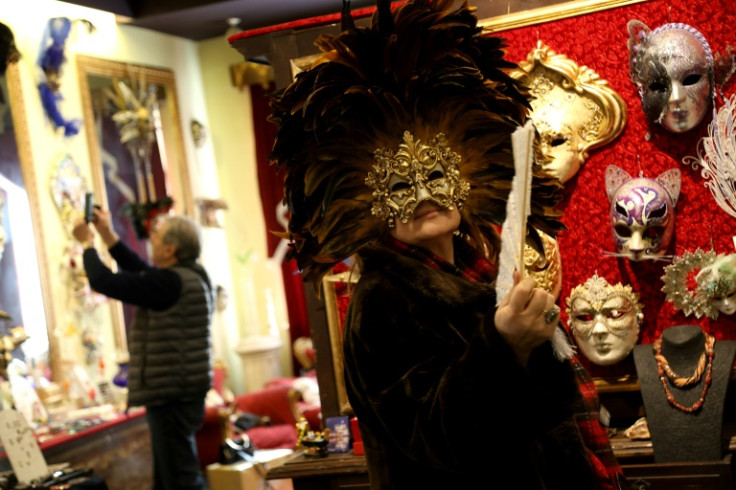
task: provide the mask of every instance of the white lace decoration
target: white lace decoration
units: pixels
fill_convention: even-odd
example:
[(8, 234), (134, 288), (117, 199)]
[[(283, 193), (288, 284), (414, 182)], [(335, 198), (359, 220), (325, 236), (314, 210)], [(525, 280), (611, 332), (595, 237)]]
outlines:
[(705, 180), (704, 184), (709, 190), (720, 207), (731, 216), (736, 218), (736, 93), (726, 100), (724, 104), (714, 115), (713, 120), (708, 127), (708, 136), (702, 137), (698, 144), (697, 157), (688, 156), (683, 158), (683, 163), (690, 166), (696, 170), (701, 167), (700, 174)]

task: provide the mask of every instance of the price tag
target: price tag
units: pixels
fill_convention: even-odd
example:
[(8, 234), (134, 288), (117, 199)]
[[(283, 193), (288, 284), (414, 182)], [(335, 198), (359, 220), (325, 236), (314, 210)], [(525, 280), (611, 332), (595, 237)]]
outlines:
[(13, 470), (19, 482), (29, 484), (32, 480), (42, 478), (48, 475), (49, 471), (44, 457), (36, 440), (33, 432), (25, 418), (20, 412), (13, 410), (1, 410), (0, 415), (0, 439), (4, 447)]

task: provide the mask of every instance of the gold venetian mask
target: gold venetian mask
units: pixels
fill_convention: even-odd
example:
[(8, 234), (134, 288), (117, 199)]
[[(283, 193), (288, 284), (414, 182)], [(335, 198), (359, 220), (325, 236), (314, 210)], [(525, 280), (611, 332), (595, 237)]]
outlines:
[(588, 67), (581, 67), (564, 55), (556, 53), (539, 41), (536, 46), (519, 65), (520, 69), (509, 74), (516, 79), (530, 78), (529, 85), (533, 96), (531, 117), (541, 137), (541, 151), (550, 160), (542, 163), (544, 169), (564, 183), (573, 177), (588, 157), (588, 151), (609, 143), (621, 133), (626, 123), (626, 107), (622, 98), (608, 86), (607, 81), (601, 80), (598, 74)]
[(558, 245), (556, 240), (550, 236), (539, 231), (537, 231), (542, 240), (544, 251), (544, 256), (538, 253), (535, 249), (528, 245), (524, 246), (524, 265), (528, 275), (535, 280), (537, 287), (541, 288), (552, 294), (556, 299), (560, 294), (562, 278), (561, 259)]
[(583, 354), (593, 363), (601, 365), (611, 365), (623, 360), (631, 351), (636, 343), (643, 318), (642, 305), (639, 301), (639, 295), (632, 290), (631, 286), (619, 284), (611, 285), (604, 279), (595, 274), (584, 283), (573, 288), (566, 302), (568, 319), (571, 330)]
[(407, 130), (403, 135), (403, 142), (399, 146), (398, 151), (382, 148), (375, 150), (373, 170), (369, 172), (365, 182), (373, 191), (372, 214), (387, 221), (390, 228), (394, 226), (396, 218), (405, 223), (411, 218), (418, 205), (426, 199), (444, 208), (452, 210), (456, 206), (460, 209), (469, 192), (469, 183), (460, 177), (459, 165), (462, 158), (445, 144), (445, 137), (441, 132), (432, 138), (427, 145), (418, 140)]

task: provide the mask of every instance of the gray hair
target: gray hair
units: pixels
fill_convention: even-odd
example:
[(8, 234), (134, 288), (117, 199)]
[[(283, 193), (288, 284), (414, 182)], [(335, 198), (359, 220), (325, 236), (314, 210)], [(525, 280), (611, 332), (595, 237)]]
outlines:
[(201, 233), (198, 225), (191, 219), (185, 216), (170, 216), (165, 219), (165, 227), (161, 242), (176, 246), (176, 251), (175, 256), (179, 262), (195, 261), (199, 258), (201, 251)]

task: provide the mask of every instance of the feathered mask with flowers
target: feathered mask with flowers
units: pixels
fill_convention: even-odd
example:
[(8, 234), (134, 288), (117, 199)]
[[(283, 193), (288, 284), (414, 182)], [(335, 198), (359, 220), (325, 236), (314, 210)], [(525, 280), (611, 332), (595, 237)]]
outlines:
[[(337, 36), (322, 36), (315, 42), (323, 54), (311, 68), (299, 74), (293, 83), (272, 100), (272, 120), (279, 125), (271, 157), (284, 177), (285, 200), (291, 215), (286, 235), (292, 242), (290, 256), (296, 258), (306, 280), (320, 279), (335, 264), (381, 238), (395, 219), (403, 219), (412, 211), (411, 196), (397, 202), (377, 202), (381, 189), (376, 166), (381, 167), (381, 159), (400, 160), (395, 156), (415, 144), (413, 151), (441, 151), (443, 173), (434, 190), (433, 199), (461, 209), (462, 221), (459, 231), (492, 256), (499, 246), (496, 228), (504, 221), (506, 204), (514, 171), (510, 134), (528, 118), (527, 90), (503, 71), (517, 66), (503, 59), (503, 40), (482, 35), (472, 10), (466, 3), (455, 9), (454, 0), (416, 0), (391, 10), (389, 0), (380, 0), (369, 27), (357, 28), (344, 10), (342, 32)], [(529, 226), (554, 236), (562, 227), (554, 207), (559, 198), (560, 184), (536, 166)], [(413, 174), (422, 179), (431, 177), (431, 157), (421, 157), (427, 171)], [(542, 247), (536, 232), (530, 234), (540, 251)]]
[(682, 256), (675, 258), (671, 265), (664, 268), (664, 274), (662, 278), (664, 285), (662, 291), (666, 293), (666, 298), (677, 310), (681, 310), (685, 316), (694, 315), (698, 318), (705, 316), (713, 320), (717, 319), (720, 313), (731, 315), (736, 312), (736, 254), (723, 255), (717, 254), (713, 251), (704, 251), (697, 249), (693, 252), (684, 252)]

